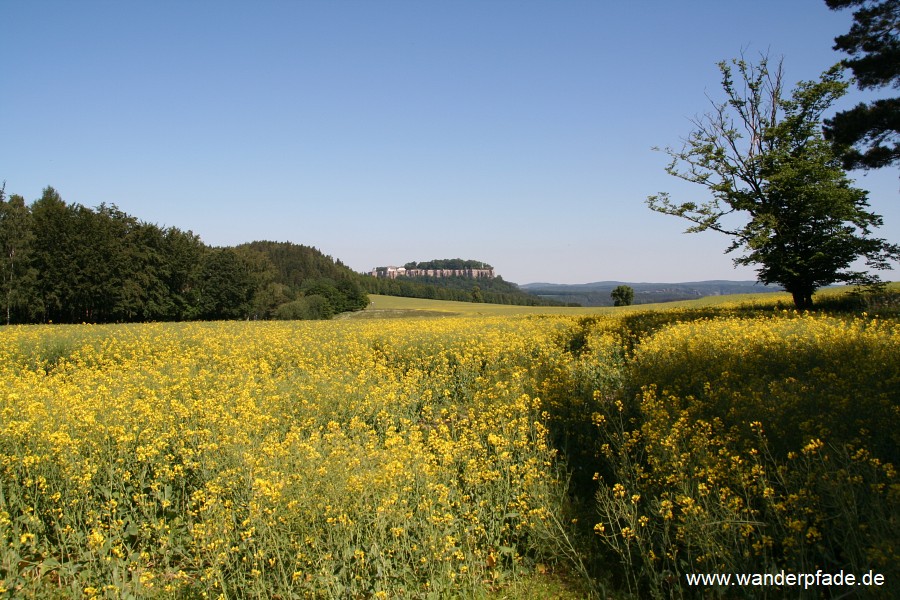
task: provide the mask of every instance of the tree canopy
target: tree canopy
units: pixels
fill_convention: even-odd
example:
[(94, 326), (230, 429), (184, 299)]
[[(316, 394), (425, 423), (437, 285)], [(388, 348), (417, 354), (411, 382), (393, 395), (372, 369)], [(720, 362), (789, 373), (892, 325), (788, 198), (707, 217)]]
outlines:
[[(835, 10), (856, 7), (850, 32), (835, 38), (834, 49), (850, 55), (842, 62), (853, 71), (859, 89), (896, 88), (900, 86), (900, 0), (825, 0), (829, 8)], [(825, 121), (825, 136), (835, 144), (842, 157), (845, 168), (878, 168), (898, 163), (900, 159), (900, 98), (893, 97), (857, 104), (854, 108), (837, 113), (834, 117)]]
[[(362, 284), (369, 293), (382, 295), (468, 302), (476, 301), (493, 304), (535, 306), (564, 306), (564, 303), (522, 291), (516, 284), (503, 280), (501, 276), (475, 279), (461, 276), (443, 277), (418, 276), (412, 277), (401, 277), (394, 279), (367, 276), (361, 279)], [(474, 289), (477, 285), (479, 294), (474, 294)]]
[[(92, 209), (64, 202), (54, 187), (45, 188), (41, 197), (29, 206), (21, 196), (6, 196), (5, 184), (0, 187), (0, 293), (6, 323), (58, 322), (67, 323), (92, 323), (166, 320), (270, 318), (288, 315), (294, 318), (326, 318), (341, 312), (364, 308), (369, 301), (356, 273), (313, 248), (288, 243), (256, 242), (232, 248), (209, 248), (194, 233), (143, 222), (108, 204)], [(281, 305), (299, 302), (305, 310), (277, 310)]]
[(455, 269), (459, 270), (464, 269), (492, 269), (492, 266), (481, 261), (473, 260), (466, 260), (458, 258), (452, 259), (436, 259), (428, 261), (414, 262), (405, 263), (404, 268), (409, 269)]
[(0, 268), (2, 275), (0, 282), (4, 307), (4, 317), (7, 324), (11, 324), (14, 310), (17, 314), (28, 304), (29, 299), (25, 290), (32, 289), (37, 272), (29, 261), (34, 236), (30, 220), (31, 216), (23, 197), (14, 194), (7, 202), (4, 182), (0, 187)]
[(673, 202), (666, 192), (647, 198), (651, 210), (683, 218), (693, 223), (686, 232), (717, 231), (732, 236), (733, 242), (726, 252), (742, 249), (745, 254), (734, 261), (738, 265), (756, 265), (759, 282), (780, 285), (792, 294), (797, 309), (810, 309), (815, 289), (836, 282), (871, 284), (879, 279), (869, 272), (851, 269), (856, 260), (863, 259), (869, 269), (890, 269), (889, 260), (900, 257), (900, 247), (870, 236), (873, 229), (882, 224), (882, 218), (868, 210), (867, 192), (852, 186), (830, 144), (824, 140), (821, 130), (821, 114), (848, 89), (837, 66), (824, 73), (818, 81), (799, 82), (789, 97), (784, 96), (782, 63), (770, 70), (767, 56), (754, 65), (742, 59), (719, 63), (725, 100), (712, 102), (712, 111), (693, 120), (695, 127), (679, 149), (665, 148), (671, 160), (666, 170), (671, 175), (707, 188), (713, 197), (701, 202)]
[(634, 290), (632, 287), (625, 285), (619, 285), (612, 291), (610, 295), (613, 300), (615, 306), (629, 306), (633, 303), (634, 295)]

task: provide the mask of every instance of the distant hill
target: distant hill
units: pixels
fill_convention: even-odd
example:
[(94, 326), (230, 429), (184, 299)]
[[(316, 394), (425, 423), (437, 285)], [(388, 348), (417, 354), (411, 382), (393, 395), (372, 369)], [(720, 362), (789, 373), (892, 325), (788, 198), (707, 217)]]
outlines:
[(674, 283), (633, 283), (617, 281), (606, 281), (578, 284), (531, 283), (518, 286), (523, 290), (534, 295), (564, 303), (576, 303), (585, 306), (613, 306), (613, 301), (609, 294), (619, 285), (627, 285), (634, 289), (634, 305), (694, 299), (707, 296), (774, 292), (783, 290), (779, 287), (764, 285), (754, 281), (741, 281), (711, 280), (709, 281)]
[(333, 258), (314, 247), (288, 242), (262, 241), (255, 241), (241, 244), (236, 249), (260, 252), (268, 257), (276, 271), (275, 282), (298, 289), (309, 279), (318, 279), (327, 278), (336, 281), (356, 279), (356, 273), (339, 260)]
[(482, 261), (457, 259), (439, 259), (422, 262), (408, 262), (402, 267), (377, 267), (368, 275), (360, 275), (362, 285), (368, 293), (390, 296), (528, 306), (562, 306), (562, 302), (549, 298), (545, 298), (523, 291), (516, 284), (504, 281), (502, 277), (495, 275), (492, 266)]
[(467, 269), (486, 270), (494, 269), (491, 265), (482, 261), (476, 260), (466, 260), (458, 258), (452, 259), (435, 259), (427, 261), (407, 263), (403, 266), (407, 269), (438, 270), (442, 269), (459, 270)]
[(311, 319), (316, 318), (328, 318), (335, 314), (365, 308), (368, 304), (368, 296), (359, 281), (359, 275), (341, 262), (313, 247), (286, 242), (254, 241), (239, 245), (234, 248), (249, 269), (255, 284), (255, 290), (252, 300), (252, 314), (257, 318)]

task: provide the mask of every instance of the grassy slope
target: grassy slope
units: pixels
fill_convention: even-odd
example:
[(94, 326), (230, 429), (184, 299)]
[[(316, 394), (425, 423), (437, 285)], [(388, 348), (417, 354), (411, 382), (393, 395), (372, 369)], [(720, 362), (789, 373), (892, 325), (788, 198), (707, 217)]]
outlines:
[(541, 307), (489, 304), (376, 295), (370, 294), (370, 305), (361, 312), (344, 314), (342, 318), (384, 318), (417, 317), (470, 316), (536, 314), (594, 314), (605, 310), (598, 308)]
[[(787, 308), (792, 305), (791, 296), (784, 292), (774, 292), (702, 297), (698, 299), (652, 304), (645, 304), (626, 307), (538, 307), (503, 305), (449, 301), (375, 295), (370, 294), (370, 304), (365, 310), (353, 313), (346, 313), (338, 317), (351, 319), (468, 316), (517, 315), (537, 314), (544, 315), (578, 315), (609, 314), (617, 312), (632, 311), (662, 310), (674, 308), (698, 308), (729, 304), (752, 304), (764, 306), (773, 306), (778, 302)], [(813, 301), (842, 294), (853, 288), (845, 287), (822, 289), (816, 295)], [(892, 283), (887, 287), (892, 290), (900, 290), (900, 283)]]
[(772, 305), (777, 301), (790, 302), (790, 296), (781, 292), (771, 294), (752, 294), (729, 296), (719, 296), (667, 303), (638, 305), (627, 307), (537, 307), (488, 304), (422, 299), (374, 295), (370, 295), (370, 305), (363, 311), (345, 314), (340, 317), (354, 319), (465, 316), (514, 315), (538, 314), (543, 315), (582, 315), (607, 314), (620, 311), (655, 310), (670, 308), (700, 307), (732, 302), (753, 301)]

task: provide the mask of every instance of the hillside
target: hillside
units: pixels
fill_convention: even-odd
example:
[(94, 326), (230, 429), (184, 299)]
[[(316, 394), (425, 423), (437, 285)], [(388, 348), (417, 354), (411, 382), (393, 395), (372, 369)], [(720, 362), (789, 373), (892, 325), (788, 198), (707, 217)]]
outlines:
[(359, 275), (341, 262), (312, 247), (289, 242), (255, 241), (234, 247), (250, 269), (256, 284), (252, 302), (254, 315), (260, 318), (328, 318), (335, 314), (364, 308), (368, 303), (367, 295), (359, 281)]
[(29, 205), (21, 195), (11, 194), (7, 202), (4, 185), (0, 185), (0, 239), (5, 250), (0, 255), (3, 321), (8, 324), (45, 323), (95, 323), (286, 318), (326, 318), (342, 312), (364, 308), (369, 303), (355, 272), (314, 248), (288, 243), (261, 241), (230, 247), (210, 247), (192, 232), (146, 222), (104, 203), (93, 209), (77, 203), (66, 203), (54, 188), (47, 186), (40, 197)]
[(406, 277), (391, 279), (360, 276), (361, 285), (368, 293), (400, 297), (511, 305), (528, 306), (563, 306), (562, 303), (552, 298), (545, 298), (524, 292), (515, 284), (505, 281), (499, 277), (475, 280), (467, 277)]
[(675, 283), (634, 283), (615, 281), (605, 281), (581, 284), (532, 283), (519, 286), (523, 290), (535, 295), (563, 303), (575, 303), (585, 306), (612, 306), (613, 302), (610, 294), (618, 285), (627, 285), (634, 289), (634, 304), (646, 304), (694, 299), (703, 297), (735, 294), (768, 293), (782, 290), (778, 287), (762, 285), (754, 281), (741, 281), (712, 280), (708, 281)]
[(520, 289), (518, 285), (505, 281), (502, 277), (494, 275), (492, 266), (482, 261), (457, 259), (438, 259), (422, 262), (408, 262), (402, 267), (377, 267), (368, 275), (360, 275), (361, 283), (368, 293), (389, 296), (522, 306), (560, 306), (564, 304), (552, 298), (543, 298)]

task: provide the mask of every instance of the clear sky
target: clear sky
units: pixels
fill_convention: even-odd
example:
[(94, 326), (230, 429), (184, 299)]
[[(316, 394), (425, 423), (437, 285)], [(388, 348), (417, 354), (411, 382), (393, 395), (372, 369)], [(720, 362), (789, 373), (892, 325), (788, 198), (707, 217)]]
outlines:
[[(834, 37), (849, 30), (851, 13), (829, 11), (822, 0), (448, 1), (248, 1), (198, 0), (94, 1), (0, 0), (0, 180), (31, 203), (50, 184), (71, 204), (113, 204), (141, 220), (192, 231), (213, 246), (264, 239), (313, 245), (358, 271), (404, 262), (456, 257), (489, 261), (506, 280), (515, 282), (668, 281), (756, 278), (751, 268), (735, 269), (724, 251), (730, 241), (716, 233), (682, 235), (686, 222), (648, 210), (646, 196), (668, 190), (675, 200), (704, 199), (703, 189), (665, 175), (666, 156), (650, 148), (675, 145), (691, 131), (690, 119), (709, 108), (707, 97), (720, 98), (718, 60), (765, 51), (784, 58), (787, 82), (812, 79), (843, 57), (831, 49)], [(885, 222), (877, 236), (900, 242), (897, 169), (854, 175)], [(842, 108), (866, 98), (854, 88)], [(898, 270), (882, 273), (885, 279), (900, 279)]]

